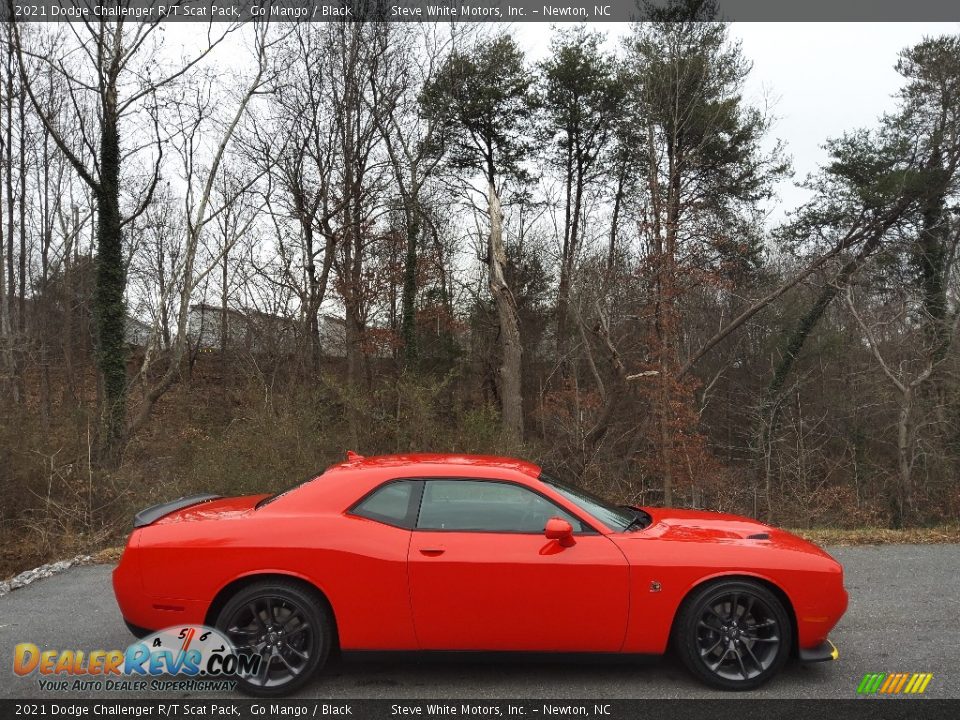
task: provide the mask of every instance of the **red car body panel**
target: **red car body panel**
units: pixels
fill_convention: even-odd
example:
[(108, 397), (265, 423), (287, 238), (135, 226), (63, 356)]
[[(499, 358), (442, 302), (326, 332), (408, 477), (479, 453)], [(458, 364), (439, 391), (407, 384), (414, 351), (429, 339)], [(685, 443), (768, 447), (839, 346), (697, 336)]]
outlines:
[[(788, 533), (752, 520), (718, 513), (644, 508), (653, 517), (653, 523), (644, 531), (611, 536), (630, 558), (633, 572), (631, 620), (624, 652), (661, 652), (651, 648), (666, 648), (673, 618), (680, 603), (693, 587), (713, 578), (734, 575), (760, 579), (777, 588), (788, 601), (795, 616), (799, 648), (812, 648), (821, 644), (846, 610), (847, 595), (843, 585), (842, 567), (820, 548)], [(770, 539), (762, 540), (745, 539), (751, 534), (766, 534)], [(652, 582), (660, 583), (660, 592), (649, 592)]]
[[(477, 456), (411, 455), (374, 458), (355, 457), (257, 509), (264, 495), (214, 500), (178, 510), (134, 531), (114, 575), (115, 594), (124, 618), (134, 626), (154, 630), (184, 623), (213, 623), (211, 612), (232, 583), (265, 574), (298, 578), (320, 589), (333, 609), (340, 645), (345, 650), (520, 650), (661, 653), (666, 649), (675, 613), (684, 597), (698, 584), (720, 576), (749, 576), (770, 584), (787, 601), (795, 616), (799, 648), (812, 648), (822, 643), (847, 607), (842, 568), (828, 554), (802, 539), (753, 520), (718, 513), (644, 508), (653, 518), (648, 528), (618, 533), (539, 480), (540, 467), (518, 460)], [(389, 480), (451, 478), (495, 480), (530, 487), (597, 532), (577, 535), (569, 546), (540, 534), (409, 530), (350, 514), (357, 501)]]
[[(630, 570), (623, 552), (605, 535), (578, 536), (575, 553), (542, 535), (488, 533), (479, 543), (476, 532), (413, 532), (409, 557), (410, 596), (419, 646), (423, 649), (593, 651), (618, 651), (622, 648), (629, 612)], [(442, 548), (442, 557), (432, 554)]]

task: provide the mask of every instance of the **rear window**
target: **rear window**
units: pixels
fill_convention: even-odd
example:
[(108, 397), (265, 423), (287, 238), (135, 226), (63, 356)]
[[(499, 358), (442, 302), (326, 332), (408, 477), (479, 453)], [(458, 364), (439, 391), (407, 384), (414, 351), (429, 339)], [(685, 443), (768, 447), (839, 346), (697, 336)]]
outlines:
[(415, 497), (416, 481), (394, 481), (381, 486), (356, 505), (351, 512), (355, 515), (398, 527), (412, 528), (416, 514), (418, 497)]
[(292, 486), (286, 489), (269, 496), (261, 500), (256, 504), (255, 509), (259, 509), (299, 488), (308, 483), (316, 479), (321, 475), (315, 474), (307, 478), (298, 482)]

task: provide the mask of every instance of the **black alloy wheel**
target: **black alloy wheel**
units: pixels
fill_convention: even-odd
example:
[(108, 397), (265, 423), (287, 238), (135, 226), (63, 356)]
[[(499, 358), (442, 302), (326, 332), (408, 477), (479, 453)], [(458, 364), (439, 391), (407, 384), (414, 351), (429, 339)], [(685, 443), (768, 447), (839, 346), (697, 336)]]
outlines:
[(266, 697), (286, 695), (304, 684), (324, 665), (329, 654), (332, 638), (330, 612), (312, 593), (295, 583), (265, 582), (248, 586), (232, 597), (218, 615), (216, 625), (232, 642), (237, 653), (260, 657), (256, 673), (237, 676), (239, 689), (251, 695)]
[(683, 605), (676, 628), (675, 642), (681, 658), (691, 672), (711, 686), (726, 690), (746, 690), (758, 687), (778, 672), (789, 657), (792, 639), (792, 628), (789, 617), (781, 602), (770, 590), (758, 583), (736, 580), (713, 583), (694, 593)]

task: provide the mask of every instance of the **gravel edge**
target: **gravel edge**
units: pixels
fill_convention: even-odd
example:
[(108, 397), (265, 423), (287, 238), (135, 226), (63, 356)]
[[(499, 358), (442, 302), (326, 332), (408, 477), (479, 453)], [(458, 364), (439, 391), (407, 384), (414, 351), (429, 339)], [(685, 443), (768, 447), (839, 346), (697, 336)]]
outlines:
[(96, 562), (94, 556), (88, 555), (78, 555), (72, 558), (45, 564), (33, 569), (24, 571), (6, 580), (0, 582), (0, 598), (12, 591), (26, 586), (38, 580), (50, 577), (63, 572), (75, 566), (94, 564)]

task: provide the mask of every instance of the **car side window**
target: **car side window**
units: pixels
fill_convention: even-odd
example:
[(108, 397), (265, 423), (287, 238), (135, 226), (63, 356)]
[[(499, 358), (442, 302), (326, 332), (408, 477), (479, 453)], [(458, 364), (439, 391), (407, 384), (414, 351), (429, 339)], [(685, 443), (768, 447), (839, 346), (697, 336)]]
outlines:
[(416, 513), (415, 498), (416, 481), (392, 481), (378, 488), (361, 501), (351, 510), (352, 514), (399, 527), (411, 528)]
[(507, 482), (463, 480), (426, 480), (417, 525), (417, 529), (517, 533), (542, 533), (548, 519), (558, 517), (568, 521), (576, 532), (585, 531), (582, 523), (549, 500), (526, 488)]

